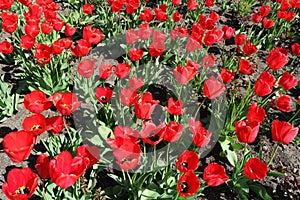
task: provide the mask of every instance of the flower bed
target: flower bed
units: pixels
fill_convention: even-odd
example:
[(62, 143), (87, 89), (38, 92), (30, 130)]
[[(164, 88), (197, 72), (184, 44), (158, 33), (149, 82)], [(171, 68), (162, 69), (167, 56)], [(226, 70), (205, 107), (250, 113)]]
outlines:
[[(12, 122), (20, 125), (18, 130), (9, 129), (2, 134), (2, 150), (15, 165), (7, 169), (2, 189), (4, 195), (10, 199), (198, 199), (232, 198), (249, 199), (299, 198), (299, 159), (297, 155), (299, 148), (299, 111), (300, 97), (298, 80), (300, 63), (299, 18), (300, 3), (296, 0), (266, 1), (262, 4), (256, 1), (174, 0), (170, 1), (138, 0), (79, 1), (27, 0), (0, 0), (2, 35), (0, 46), (1, 63), (10, 66), (16, 66), (12, 72), (3, 67), (4, 74), (1, 82), (0, 119), (4, 128)], [(10, 116), (16, 115), (18, 104), (25, 113), (19, 121)], [(8, 83), (13, 77), (18, 81), (13, 86)], [(291, 155), (290, 159), (284, 158), (285, 152)], [(271, 184), (274, 179), (277, 183)]]

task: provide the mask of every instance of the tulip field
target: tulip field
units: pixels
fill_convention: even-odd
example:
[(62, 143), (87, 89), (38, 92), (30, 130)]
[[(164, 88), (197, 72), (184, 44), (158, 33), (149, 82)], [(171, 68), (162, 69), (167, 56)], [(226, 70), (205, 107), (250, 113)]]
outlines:
[(167, 200), (262, 199), (300, 199), (300, 81), (300, 0), (294, 0), (109, 0), (0, 0), (0, 170), (0, 199), (19, 200), (104, 200), (108, 199), (127, 200), (138, 200), (163, 199)]

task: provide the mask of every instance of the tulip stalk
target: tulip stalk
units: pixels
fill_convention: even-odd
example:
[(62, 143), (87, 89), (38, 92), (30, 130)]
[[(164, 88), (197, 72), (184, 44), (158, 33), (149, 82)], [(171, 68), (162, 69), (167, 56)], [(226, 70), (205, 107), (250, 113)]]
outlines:
[(276, 154), (279, 147), (278, 143), (276, 143), (276, 146), (274, 150), (271, 155), (271, 157), (268, 163), (267, 162), (268, 167), (272, 162)]

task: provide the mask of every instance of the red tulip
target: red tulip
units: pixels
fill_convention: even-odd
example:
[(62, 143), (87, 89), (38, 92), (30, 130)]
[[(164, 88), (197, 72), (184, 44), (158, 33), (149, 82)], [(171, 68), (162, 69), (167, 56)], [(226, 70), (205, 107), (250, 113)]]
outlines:
[(143, 12), (141, 12), (139, 16), (140, 16), (140, 20), (148, 22), (151, 22), (153, 19), (152, 9), (146, 8), (144, 8)]
[(32, 149), (36, 141), (36, 137), (31, 133), (26, 131), (20, 131), (16, 132), (11, 132), (4, 137), (3, 140), (3, 145), (4, 151), (10, 158), (13, 162), (21, 162), (27, 158), (29, 156)]
[(150, 55), (150, 56), (155, 57), (157, 57), (163, 54), (165, 50), (165, 45), (164, 47), (163, 43), (151, 43), (149, 46), (148, 50)]
[(30, 0), (18, 0), (20, 3), (26, 6), (28, 6), (33, 2)]
[(259, 11), (262, 17), (265, 17), (270, 13), (271, 9), (269, 6), (261, 6)]
[(177, 11), (175, 11), (172, 16), (172, 20), (175, 22), (177, 22), (181, 20), (183, 16)]
[(130, 143), (136, 144), (139, 136), (139, 132), (130, 128), (131, 127), (116, 126), (114, 130), (114, 138), (109, 138), (108, 137), (107, 142), (110, 146), (114, 150), (119, 148), (120, 146), (129, 142)]
[(129, 85), (131, 90), (136, 91), (134, 90), (139, 90), (144, 84), (144, 80), (142, 78), (138, 78), (134, 76), (131, 76), (128, 82)]
[(145, 121), (143, 124), (143, 128), (141, 132), (140, 133), (140, 137), (142, 138), (143, 142), (147, 143), (153, 146), (159, 144), (163, 139), (163, 135), (161, 134), (159, 135), (158, 133), (165, 127), (165, 123), (161, 123), (161, 124), (157, 126), (150, 120), (149, 121)]
[(166, 10), (164, 10), (160, 8), (155, 8), (154, 11), (155, 11), (155, 15), (157, 20), (162, 22), (167, 20), (168, 19), (168, 15), (166, 14)]
[(203, 85), (203, 89), (204, 95), (210, 99), (214, 99), (220, 96), (225, 90), (226, 89), (224, 84), (218, 81), (215, 77), (211, 76), (208, 80), (204, 81)]
[(284, 144), (289, 144), (297, 135), (299, 129), (300, 128), (296, 127), (293, 128), (291, 124), (287, 122), (283, 121), (275, 120), (272, 123), (272, 129), (271, 127), (272, 136), (273, 140)]
[(202, 148), (206, 146), (210, 141), (212, 134), (211, 132), (210, 132), (206, 129), (200, 126), (200, 127), (197, 128), (192, 131), (190, 127), (190, 129), (193, 134), (193, 140), (192, 140), (194, 144), (195, 145), (200, 148)]
[(166, 107), (166, 111), (171, 114), (174, 115), (180, 115), (186, 112), (185, 111), (185, 110), (182, 109), (183, 105), (183, 101), (182, 100), (178, 100), (174, 101), (175, 100), (171, 97), (170, 99), (169, 97), (168, 103), (168, 107)]
[(250, 122), (243, 120), (239, 121), (241, 122), (236, 122), (234, 123), (235, 127), (236, 134), (240, 142), (249, 143), (253, 143), (257, 136), (259, 129), (259, 123), (255, 122)]
[(14, 2), (14, 0), (0, 0), (0, 9), (3, 10), (7, 10), (11, 7)]
[(138, 29), (138, 35), (141, 40), (145, 40), (149, 39), (149, 36), (150, 38), (153, 32), (153, 28), (149, 27), (148, 23), (143, 23), (145, 24), (140, 25)]
[(88, 158), (84, 158), (77, 156), (73, 158), (72, 159), (72, 154), (68, 151), (63, 151), (58, 155), (53, 158), (50, 162), (50, 166), (49, 169), (50, 175), (52, 182), (53, 182), (60, 187), (65, 189), (73, 185), (82, 175), (86, 170), (88, 163), (89, 165), (89, 160)]
[(87, 55), (91, 49), (91, 45), (88, 40), (83, 39), (81, 39), (77, 41), (77, 45), (76, 46), (71, 48), (71, 50), (74, 56), (79, 57), (83, 57)]
[(83, 39), (84, 39), (90, 43), (91, 44), (97, 44), (102, 41), (102, 40), (104, 37), (103, 33), (98, 29), (96, 28), (91, 28), (91, 26), (86, 26), (85, 28), (84, 26), (83, 33)]
[(158, 134), (160, 137), (163, 136), (163, 138), (165, 141), (172, 142), (176, 142), (181, 136), (184, 129), (184, 125), (181, 124), (177, 122), (171, 121), (168, 125), (163, 128)]
[(182, 0), (172, 0), (172, 4), (176, 6), (180, 5)]
[(191, 117), (188, 123), (189, 129), (193, 134), (196, 134), (198, 130), (198, 129), (202, 127), (202, 123), (200, 121), (196, 121), (193, 117)]
[(238, 34), (235, 38), (234, 40), (236, 45), (240, 45), (244, 44), (246, 40), (246, 36), (242, 34)]
[(283, 95), (279, 97), (277, 98), (279, 99), (275, 100), (275, 104), (276, 108), (284, 112), (289, 112), (291, 109), (291, 97), (287, 95)]
[(189, 0), (188, 5), (189, 6), (187, 6), (189, 10), (196, 10), (198, 7), (199, 6), (196, 0)]
[(54, 116), (52, 117), (51, 117), (47, 119), (46, 118), (47, 130), (49, 131), (53, 133), (53, 134), (57, 134), (61, 132), (62, 132), (62, 131), (64, 127), (64, 118), (61, 116)]
[(94, 9), (94, 5), (92, 4), (90, 4), (86, 3), (85, 5), (84, 3), (83, 9), (82, 9), (85, 14), (91, 15)]
[(15, 168), (9, 171), (7, 178), (7, 182), (3, 183), (2, 188), (3, 193), (7, 196), (8, 199), (13, 200), (24, 200), (28, 199), (34, 194), (36, 189), (38, 185), (38, 177), (35, 173), (34, 174), (30, 168), (26, 167), (21, 169)]
[(182, 175), (178, 181), (177, 186), (177, 190), (178, 192), (181, 196), (186, 197), (194, 195), (200, 187), (200, 182), (198, 178), (194, 173), (192, 170), (190, 170), (186, 172), (186, 173)]
[(82, 61), (81, 61), (78, 66), (78, 73), (84, 78), (89, 78), (93, 75), (95, 68), (95, 63), (90, 59), (86, 59)]
[(214, 5), (214, 0), (205, 0), (205, 5), (209, 7), (215, 6)]
[(263, 21), (263, 27), (268, 29), (274, 26), (275, 24), (275, 22), (274, 21), (267, 18), (264, 18)]
[(99, 69), (100, 70), (98, 70), (100, 78), (105, 80), (109, 78), (112, 74), (113, 70), (113, 66), (109, 64), (104, 61), (100, 64)]
[(61, 54), (64, 49), (66, 48), (64, 48), (64, 44), (61, 40), (57, 40), (53, 42), (51, 48), (53, 54)]
[(199, 159), (198, 155), (194, 152), (186, 150), (179, 156), (177, 163), (176, 161), (176, 163), (177, 169), (181, 172), (186, 172), (190, 170), (194, 171), (195, 170), (198, 168)]
[(203, 174), (203, 180), (207, 182), (208, 185), (214, 187), (214, 186), (218, 186), (224, 183), (228, 180), (228, 175), (227, 177), (225, 169), (223, 166), (216, 163), (212, 163), (205, 167)]
[(131, 69), (129, 64), (125, 63), (121, 63), (116, 66), (116, 70), (115, 72), (116, 76), (117, 76), (121, 79), (125, 77), (129, 74)]
[(78, 97), (74, 93), (70, 92), (65, 92), (67, 93), (64, 93), (59, 101), (57, 102), (56, 107), (59, 112), (63, 115), (69, 115), (73, 112), (78, 108), (80, 107), (81, 103), (82, 102), (78, 101)]
[(52, 106), (52, 102), (48, 100), (47, 101), (46, 95), (45, 93), (39, 90), (34, 90), (36, 91), (33, 91), (29, 94), (25, 95), (24, 100), (24, 107), (31, 112), (35, 113), (39, 113), (43, 112), (43, 111), (48, 109)]
[(233, 30), (233, 28), (226, 25), (225, 24), (222, 28), (222, 30), (224, 33), (223, 37), (226, 39), (228, 39), (232, 38), (233, 34), (234, 36), (235, 30), (234, 28)]
[(249, 178), (252, 179), (256, 180), (263, 179), (267, 176), (268, 168), (267, 164), (259, 160), (261, 159), (257, 158), (250, 158), (247, 162), (244, 167), (244, 175)]
[(90, 146), (85, 144), (80, 146), (76, 148), (76, 156), (78, 156), (84, 158), (88, 158), (89, 160), (89, 165), (88, 163), (87, 168), (89, 168), (93, 166), (95, 164), (100, 160), (100, 149), (96, 146)]
[(49, 97), (48, 100), (49, 101), (51, 101), (55, 107), (57, 104), (61, 99), (63, 95), (63, 93), (61, 92), (56, 92), (56, 93)]
[(280, 78), (278, 84), (285, 90), (289, 90), (294, 87), (298, 84), (298, 79), (293, 75), (287, 72), (285, 72)]
[(50, 47), (44, 44), (37, 44), (36, 49), (34, 53), (36, 60), (40, 65), (44, 65), (50, 63), (51, 55), (52, 51)]
[(264, 108), (260, 107), (257, 106), (257, 103), (253, 103), (249, 108), (248, 111), (247, 118), (249, 122), (255, 122), (260, 123), (264, 121), (264, 117), (266, 116), (266, 112), (265, 112)]
[(276, 70), (280, 69), (281, 68), (288, 63), (288, 57), (278, 49), (276, 48), (272, 50), (271, 51), (268, 56), (266, 60), (266, 62), (271, 69)]
[(134, 44), (137, 40), (138, 42), (139, 37), (138, 32), (134, 30), (130, 29), (129, 28), (126, 32), (126, 43), (129, 44)]
[(42, 153), (44, 154), (40, 154), (36, 160), (36, 163), (35, 168), (38, 172), (38, 174), (39, 174), (41, 178), (47, 179), (50, 178), (49, 169), (50, 160), (48, 156), (49, 155)]
[(254, 69), (254, 64), (250, 65), (250, 62), (247, 60), (241, 59), (239, 62), (238, 69), (241, 73), (249, 75), (254, 73), (253, 67)]
[(254, 13), (252, 17), (252, 22), (257, 23), (261, 22), (262, 20), (262, 16), (260, 14), (256, 13)]
[(67, 49), (71, 48), (73, 42), (71, 38), (62, 38), (61, 40), (64, 45), (64, 48)]
[(50, 34), (52, 32), (53, 28), (52, 24), (46, 21), (45, 21), (41, 23), (41, 27), (42, 33), (46, 34)]
[(14, 48), (11, 43), (7, 41), (4, 41), (0, 43), (0, 52), (4, 54), (11, 54), (13, 52)]
[(134, 143), (125, 143), (118, 148), (114, 150), (113, 154), (116, 159), (116, 162), (121, 169), (125, 171), (127, 171), (132, 170), (136, 168), (141, 158), (141, 152), (140, 147), (138, 144)]
[(53, 26), (54, 30), (58, 32), (61, 31), (63, 27), (65, 22), (62, 20), (58, 18), (54, 18), (53, 20), (52, 18)]
[(276, 82), (276, 78), (268, 71), (265, 71), (267, 72), (263, 72), (258, 78), (257, 81), (254, 86), (254, 89), (255, 93), (259, 96), (265, 96), (271, 93)]
[(27, 35), (28, 35), (34, 38), (40, 33), (40, 29), (38, 25), (39, 24), (28, 24), (24, 26), (24, 30), (26, 34)]
[(21, 47), (22, 47), (26, 50), (29, 50), (33, 48), (36, 42), (35, 39), (28, 35), (25, 35), (21, 36), (21, 45), (20, 43)]
[(250, 55), (256, 53), (257, 51), (257, 50), (256, 46), (249, 41), (244, 45), (244, 46), (243, 50), (246, 55)]
[(8, 33), (12, 33), (16, 30), (18, 22), (18, 18), (17, 14), (9, 11), (6, 11), (1, 14), (2, 20), (2, 25), (3, 31), (7, 32)]
[(300, 4), (299, 0), (290, 0), (290, 3), (293, 8), (295, 8), (300, 9)]
[(47, 127), (46, 126), (46, 119), (44, 115), (40, 114), (32, 114), (34, 115), (25, 118), (22, 124), (23, 127), (25, 131), (31, 132), (34, 136), (41, 134), (46, 131)]
[(292, 51), (293, 54), (299, 56), (300, 56), (300, 44), (299, 43), (295, 43), (291, 45)]
[(97, 87), (96, 90), (96, 97), (98, 100), (99, 101), (102, 103), (106, 103), (110, 101), (113, 95), (113, 90), (107, 87)]
[(142, 49), (131, 48), (129, 54), (130, 59), (133, 61), (137, 61), (141, 59), (144, 53)]
[(224, 83), (228, 83), (232, 81), (234, 78), (234, 76), (237, 74), (234, 72), (230, 72), (227, 68), (223, 68), (220, 74), (221, 76), (221, 78)]
[(205, 55), (202, 59), (202, 66), (205, 68), (209, 67), (213, 67), (215, 62), (215, 58), (214, 55)]
[(130, 0), (132, 1), (127, 1), (126, 12), (128, 14), (132, 14), (139, 8), (140, 4), (140, 0)]
[(159, 102), (158, 100), (153, 100), (152, 94), (148, 92), (146, 92), (142, 97), (140, 102), (136, 102), (134, 105), (134, 111), (138, 119), (148, 119), (150, 118), (153, 111), (154, 111), (155, 107)]
[(121, 90), (120, 99), (121, 104), (126, 105), (124, 106), (129, 106), (133, 104), (133, 103), (137, 101), (138, 97), (136, 91), (130, 88), (124, 88)]
[(74, 27), (68, 24), (65, 26), (65, 32), (64, 32), (66, 36), (70, 36), (74, 35), (77, 29)]
[(195, 67), (195, 65), (192, 65), (188, 63), (186, 64), (188, 65), (184, 66), (178, 65), (176, 69), (173, 70), (173, 72), (174, 76), (178, 83), (183, 84), (188, 84), (198, 73), (198, 68)]
[(222, 30), (212, 29), (214, 30), (211, 30), (207, 32), (206, 33), (204, 39), (204, 41), (205, 45), (210, 46), (219, 41), (222, 39), (223, 35), (224, 34)]

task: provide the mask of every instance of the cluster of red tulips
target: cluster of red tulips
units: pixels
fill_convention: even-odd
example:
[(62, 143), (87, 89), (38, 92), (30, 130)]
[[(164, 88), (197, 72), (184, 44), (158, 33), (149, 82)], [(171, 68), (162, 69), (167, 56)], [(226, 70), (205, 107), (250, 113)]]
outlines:
[[(28, 199), (36, 194), (44, 196), (48, 182), (53, 183), (62, 190), (66, 191), (99, 169), (98, 165), (103, 159), (108, 147), (112, 155), (105, 164), (109, 165), (113, 162), (122, 172), (123, 177), (116, 178), (122, 186), (130, 185), (127, 195), (136, 199), (149, 190), (143, 183), (161, 176), (165, 188), (169, 186), (172, 191), (166, 198), (171, 199), (198, 195), (201, 188), (218, 186), (225, 183), (236, 186), (243, 180), (251, 181), (265, 179), (277, 148), (267, 164), (261, 157), (247, 157), (247, 145), (255, 142), (260, 132), (265, 130), (264, 123), (270, 108), (287, 113), (292, 111), (293, 102), (298, 109), (300, 102), (300, 95), (297, 100), (291, 94), (295, 89), (299, 89), (299, 80), (293, 72), (293, 61), (300, 58), (300, 44), (296, 42), (284, 47), (275, 46), (266, 52), (265, 68), (258, 67), (257, 58), (262, 44), (244, 31), (220, 23), (220, 14), (210, 11), (217, 3), (213, 0), (190, 0), (186, 1), (176, 0), (152, 6), (150, 0), (109, 0), (104, 2), (76, 3), (72, 6), (78, 9), (78, 22), (64, 20), (59, 17), (63, 3), (56, 3), (52, 0), (0, 0), (1, 19), (2, 31), (10, 34), (12, 40), (8, 39), (0, 43), (0, 52), (3, 57), (16, 53), (24, 56), (22, 61), (31, 60), (34, 65), (32, 69), (39, 71), (41, 76), (47, 70), (51, 71), (49, 77), (60, 75), (54, 70), (65, 62), (57, 59), (75, 60), (77, 70), (72, 74), (70, 69), (63, 73), (69, 73), (74, 85), (78, 80), (82, 81), (80, 87), (96, 101), (86, 102), (89, 98), (70, 90), (78, 87), (68, 87), (56, 92), (49, 92), (48, 87), (42, 85), (37, 89), (29, 91), (24, 98), (24, 107), (31, 113), (22, 122), (22, 130), (10, 132), (4, 137), (2, 142), (4, 151), (13, 162), (20, 163), (28, 159), (41, 134), (47, 133), (48, 141), (58, 144), (56, 152), (49, 152), (48, 143), (43, 143), (48, 152), (40, 153), (35, 162), (35, 170), (27, 167), (13, 169), (9, 171), (5, 182), (2, 186), (3, 193), (10, 199)], [(237, 77), (252, 76), (259, 71), (258, 78), (253, 83), (249, 82), (250, 91), (245, 98), (250, 100), (237, 115), (231, 114), (232, 124), (226, 124), (221, 137), (232, 141), (236, 138), (241, 143), (245, 143), (245, 151), (240, 164), (228, 161), (235, 167), (233, 173), (226, 171), (224, 163), (213, 162), (204, 167), (203, 172), (199, 173), (201, 150), (209, 146), (215, 133), (207, 127), (208, 122), (197, 115), (205, 102), (209, 104), (225, 96), (226, 90), (235, 86)], [(70, 140), (74, 139), (79, 141), (77, 146), (63, 146), (54, 138), (67, 136), (70, 128), (75, 128), (70, 120), (83, 103), (92, 103), (98, 118), (96, 125), (111, 133), (106, 135), (100, 131), (99, 135), (104, 137), (104, 146), (92, 141), (85, 145), (81, 136), (85, 133), (69, 136)], [(279, 23), (291, 23), (299, 19), (300, 0), (277, 0), (267, 5), (263, 5), (252, 16), (252, 28), (262, 27), (261, 33), (270, 33)], [(156, 99), (154, 94), (148, 90), (149, 84), (147, 79), (138, 75), (139, 66), (153, 62), (167, 64), (172, 69), (170, 78), (180, 86), (178, 97), (168, 94), (165, 102)], [(124, 24), (114, 25), (114, 29), (121, 30), (126, 39), (122, 47), (125, 53), (114, 65), (105, 58), (99, 62), (95, 56), (87, 58), (93, 48), (111, 36), (110, 27), (100, 26), (97, 18), (87, 23), (83, 21), (95, 14), (108, 20), (124, 20)], [(300, 131), (293, 119), (300, 113), (296, 112), (290, 121), (281, 119), (273, 119), (269, 127), (273, 141), (285, 145), (291, 143)], [(112, 101), (118, 95), (117, 103), (130, 115), (135, 124), (134, 128), (110, 119), (107, 114), (112, 111)], [(191, 85), (198, 98), (204, 100), (193, 117), (188, 111), (187, 99), (181, 96), (182, 87)], [(170, 144), (182, 144), (182, 140), (186, 135), (190, 136), (190, 142), (184, 151), (176, 155), (176, 169), (169, 168), (169, 150)], [(140, 176), (129, 174), (144, 164), (147, 153), (153, 153), (152, 169), (160, 171), (159, 176), (154, 171)], [(157, 123), (152, 115), (159, 106), (163, 106), (164, 121)], [(220, 65), (220, 57), (209, 51), (212, 46), (220, 48), (222, 60)], [(166, 155), (164, 168), (157, 167), (158, 159)], [(158, 156), (156, 150), (162, 146), (167, 146), (167, 152)], [(228, 52), (222, 49), (229, 40), (234, 51)], [(168, 49), (174, 43), (178, 46), (179, 52)], [(52, 117), (45, 114), (54, 109), (58, 114)], [(118, 93), (115, 89), (121, 80), (124, 84)], [(99, 188), (91, 188), (81, 194), (92, 193)], [(79, 199), (78, 193), (77, 188), (71, 192)], [(167, 177), (175, 177), (175, 186)], [(209, 116), (218, 114), (208, 109)], [(204, 8), (210, 10), (208, 14), (203, 14)], [(89, 84), (96, 79), (97, 85)], [(103, 112), (107, 119), (101, 119)], [(113, 115), (119, 115), (123, 110)], [(187, 10), (181, 11), (182, 6)]]

